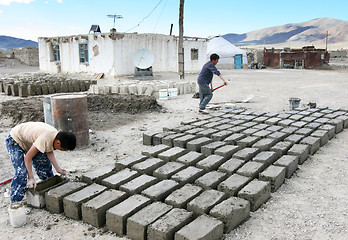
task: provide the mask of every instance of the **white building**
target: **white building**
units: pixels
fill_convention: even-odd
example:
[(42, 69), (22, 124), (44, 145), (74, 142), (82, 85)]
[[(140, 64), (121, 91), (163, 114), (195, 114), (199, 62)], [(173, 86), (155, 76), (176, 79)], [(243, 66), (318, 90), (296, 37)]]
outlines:
[[(178, 72), (178, 46), (179, 38), (174, 36), (155, 34), (120, 33), (111, 32), (109, 33), (95, 33), (83, 35), (50, 38), (44, 37), (39, 37), (39, 63), (41, 71), (51, 73), (77, 73), (96, 74), (103, 73), (107, 76), (111, 77), (134, 74), (135, 68), (133, 61), (133, 54), (140, 49), (148, 49), (153, 53), (154, 59), (152, 66), (152, 72)], [(206, 61), (207, 43), (208, 39), (202, 38), (184, 37), (184, 42), (185, 72), (199, 72)]]

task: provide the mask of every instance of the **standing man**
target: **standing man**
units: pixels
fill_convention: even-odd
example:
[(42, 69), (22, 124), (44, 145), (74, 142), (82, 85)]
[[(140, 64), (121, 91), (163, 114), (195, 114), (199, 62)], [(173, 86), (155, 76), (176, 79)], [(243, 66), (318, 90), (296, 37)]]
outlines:
[(199, 112), (203, 114), (208, 114), (208, 111), (206, 110), (206, 106), (210, 101), (211, 100), (213, 95), (212, 92), (212, 84), (213, 74), (219, 76), (226, 86), (228, 84), (227, 83), (220, 72), (217, 69), (215, 65), (217, 64), (219, 60), (219, 56), (216, 54), (211, 54), (210, 57), (210, 61), (205, 64), (202, 68), (197, 80), (199, 87), (199, 95), (200, 99)]
[(11, 204), (21, 202), (25, 195), (26, 191), (26, 187), (31, 188), (35, 188), (36, 184), (33, 173), (32, 167), (34, 167), (39, 178), (43, 180), (53, 176), (52, 165), (53, 165), (57, 172), (62, 174), (66, 174), (66, 171), (59, 166), (55, 158), (53, 151), (57, 149), (62, 151), (73, 150), (76, 146), (76, 136), (69, 132), (59, 132), (54, 127), (42, 122), (26, 122), (18, 125), (12, 129), (6, 140), (6, 146), (15, 170), (14, 176), (12, 180), (10, 196)]

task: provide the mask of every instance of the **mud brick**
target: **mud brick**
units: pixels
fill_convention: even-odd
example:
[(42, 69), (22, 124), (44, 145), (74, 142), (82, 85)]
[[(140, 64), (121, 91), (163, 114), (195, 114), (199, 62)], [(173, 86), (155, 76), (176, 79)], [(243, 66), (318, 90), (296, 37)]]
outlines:
[(302, 117), (301, 121), (309, 123), (313, 122), (313, 121), (317, 118), (308, 116), (303, 118)]
[(126, 168), (106, 178), (102, 179), (101, 184), (109, 188), (116, 189), (118, 189), (120, 185), (121, 185), (139, 176), (140, 174), (136, 171)]
[(214, 129), (204, 129), (206, 130), (197, 133), (196, 135), (199, 137), (209, 137), (213, 134), (218, 132), (220, 130)]
[(277, 156), (278, 158), (282, 156), (283, 155), (285, 155), (290, 148), (294, 145), (294, 143), (286, 141), (282, 141), (280, 142), (279, 142), (269, 149), (271, 151), (273, 151), (277, 153)]
[(104, 225), (105, 225), (106, 219), (105, 215), (107, 210), (125, 199), (127, 194), (124, 192), (116, 190), (111, 189), (111, 190), (104, 191), (104, 192), (90, 200), (85, 203), (83, 203), (81, 209), (82, 215), (82, 219), (83, 221), (96, 227), (100, 227)]
[(27, 88), (28, 86), (28, 95), (31, 96), (35, 96), (36, 94), (36, 88), (35, 84), (28, 84)]
[(153, 171), (155, 170), (166, 163), (166, 162), (158, 158), (150, 158), (142, 162), (136, 164), (132, 166), (132, 169), (145, 174), (152, 175)]
[(142, 240), (147, 239), (147, 229), (150, 224), (154, 222), (162, 216), (170, 211), (173, 207), (164, 203), (159, 202), (155, 202), (145, 207), (127, 219), (127, 236), (132, 239), (135, 240)]
[(226, 193), (211, 189), (210, 190), (206, 190), (204, 191), (198, 196), (192, 200), (187, 204), (187, 210), (193, 212), (197, 214), (207, 214), (213, 207), (221, 202), (226, 199)]
[(241, 132), (242, 133), (248, 136), (249, 136), (259, 131), (259, 129), (253, 128), (249, 128)]
[(297, 134), (306, 136), (306, 137), (310, 135), (314, 130), (314, 129), (304, 127), (302, 128), (301, 128), (294, 132), (294, 134)]
[(298, 113), (299, 115), (308, 116), (312, 114), (313, 113), (307, 110), (309, 109), (304, 109), (306, 110), (301, 111)]
[(233, 154), (237, 152), (237, 151), (241, 149), (240, 148), (239, 146), (230, 145), (227, 145), (220, 147), (215, 150), (214, 153), (216, 155), (218, 155), (224, 157), (224, 159), (228, 159), (232, 157)]
[[(157, 157), (158, 155), (159, 154), (169, 149), (170, 147), (168, 145), (160, 144), (162, 145), (158, 145), (151, 147), (150, 147), (146, 150), (142, 151), (142, 155), (144, 155), (150, 157)], [(166, 136), (169, 137), (174, 135), (169, 135), (171, 136)]]
[(206, 171), (216, 170), (219, 166), (225, 162), (227, 160), (223, 157), (218, 155), (214, 155), (214, 154), (203, 159), (196, 164), (196, 167), (204, 169)]
[(159, 158), (166, 161), (173, 161), (187, 153), (187, 150), (183, 148), (179, 147), (173, 147), (175, 148), (171, 148), (159, 154), (158, 153), (158, 158)]
[(344, 121), (339, 119), (330, 119), (328, 122), (328, 124), (335, 126), (335, 132), (336, 134), (342, 132), (344, 127)]
[(290, 115), (289, 119), (297, 121), (303, 118), (305, 116), (300, 114), (299, 114), (295, 114), (291, 116)]
[(147, 234), (147, 238), (150, 239), (161, 239), (165, 240), (174, 239), (174, 234), (183, 227), (187, 224), (193, 220), (193, 213), (182, 209), (175, 208), (160, 218), (155, 222), (148, 226)]
[(173, 144), (173, 140), (176, 138), (180, 137), (184, 135), (184, 133), (175, 133), (177, 134), (172, 134), (164, 137), (163, 139), (162, 137), (162, 144), (166, 145), (167, 146), (171, 147), (175, 146)]
[(224, 139), (223, 141), (227, 142), (227, 143), (232, 145), (236, 145), (238, 141), (246, 137), (247, 137), (247, 135), (239, 133), (235, 133), (230, 136)]
[(264, 138), (271, 134), (272, 134), (272, 132), (267, 130), (261, 130), (257, 132), (252, 135), (252, 136), (261, 137), (259, 138)]
[(250, 209), (251, 211), (255, 211), (264, 203), (271, 197), (271, 186), (269, 182), (260, 181), (256, 179), (252, 181), (242, 189), (238, 192), (238, 197), (248, 200), (250, 203)]
[(261, 172), (259, 176), (259, 180), (263, 181), (267, 181), (270, 182), (271, 186), (271, 191), (272, 193), (278, 190), (278, 189), (283, 183), (285, 179), (286, 172), (286, 168), (281, 166), (276, 166), (272, 165), (270, 166), (262, 172)]
[(305, 127), (314, 129), (314, 130), (318, 129), (321, 125), (322, 124), (312, 122), (307, 124), (306, 123)]
[(306, 161), (309, 155), (309, 149), (310, 149), (309, 145), (303, 144), (295, 144), (288, 150), (287, 154), (290, 155), (294, 155), (299, 157), (298, 162), (301, 165)]
[(335, 135), (335, 127), (331, 125), (327, 124), (325, 125), (321, 126), (317, 129), (319, 130), (323, 130), (328, 131), (328, 136), (330, 141)]
[[(152, 139), (152, 143), (151, 145), (158, 145), (162, 144), (162, 139), (167, 136), (171, 135), (176, 134), (175, 132), (171, 131), (167, 131), (165, 132), (158, 133), (154, 135), (153, 135)], [(143, 144), (145, 145), (149, 145), (150, 144)]]
[(240, 133), (246, 130), (248, 128), (244, 126), (235, 126), (235, 127), (228, 129), (234, 133)]
[(41, 84), (42, 94), (44, 95), (48, 95), (49, 94), (48, 85), (49, 84), (43, 83)]
[(266, 151), (270, 149), (270, 148), (276, 144), (276, 140), (271, 138), (264, 138), (259, 140), (250, 147), (255, 148), (261, 149), (259, 150), (261, 151)]
[(257, 162), (253, 161), (252, 161), (245, 163), (242, 167), (238, 169), (236, 173), (243, 176), (253, 178), (255, 178), (268, 166), (264, 163)]
[(273, 139), (277, 142), (282, 141), (287, 137), (289, 136), (289, 133), (281, 132), (274, 132), (270, 134), (266, 137), (272, 139)]
[(311, 136), (305, 138), (299, 143), (304, 144), (306, 144), (310, 146), (309, 150), (309, 154), (312, 155), (319, 149), (320, 145), (320, 138), (315, 137)]
[(298, 128), (293, 126), (289, 126), (291, 127), (285, 127), (281, 130), (280, 131), (289, 134), (287, 135), (293, 134), (296, 130), (297, 132)]
[(314, 113), (320, 111), (318, 108), (309, 108), (311, 109), (307, 109), (306, 111), (312, 113)]
[[(223, 226), (224, 228), (223, 222), (212, 217), (201, 215), (193, 221), (175, 233), (174, 238), (176, 240), (196, 240), (200, 239), (205, 240), (211, 240), (220, 239), (223, 235)], [(201, 227), (204, 226), (204, 228)]]
[(89, 201), (91, 199), (106, 190), (108, 189), (104, 186), (99, 185), (99, 184), (94, 183), (90, 185), (63, 198), (64, 212), (67, 217), (77, 220), (80, 220), (82, 216), (81, 211), (81, 207), (82, 203)]
[(343, 120), (343, 126), (344, 128), (348, 128), (348, 116), (339, 116), (335, 119)]
[(178, 124), (176, 124), (172, 126), (163, 127), (162, 131), (163, 130), (165, 132), (169, 131), (172, 132), (177, 132), (177, 133), (179, 132), (175, 130), (182, 125)]
[(238, 174), (234, 174), (232, 175), (224, 181), (222, 182), (218, 185), (218, 190), (224, 192), (229, 196), (236, 196), (238, 192), (252, 180), (252, 178), (244, 176)]
[(298, 166), (298, 156), (290, 155), (284, 155), (275, 162), (274, 165), (277, 166), (285, 167), (286, 168), (285, 175), (286, 178), (290, 178), (295, 171), (297, 170)]
[(301, 121), (297, 121), (293, 123), (292, 122), (291, 126), (300, 128), (304, 127), (307, 123), (308, 122)]
[(227, 174), (223, 172), (215, 171), (211, 171), (202, 176), (198, 178), (195, 182), (196, 185), (200, 186), (205, 189), (215, 189), (219, 183), (226, 179), (227, 178)]
[(258, 125), (258, 123), (254, 122), (247, 122), (241, 125), (241, 126), (249, 128), (251, 128), (256, 125)]
[(328, 131), (321, 130), (317, 130), (315, 131), (310, 135), (314, 137), (320, 138), (320, 146), (321, 146), (325, 145), (328, 141), (329, 140), (329, 136)]
[(225, 124), (220, 125), (215, 127), (214, 128), (220, 131), (228, 131), (225, 133), (230, 133), (231, 136), (232, 133), (233, 132), (226, 130), (231, 128), (235, 125), (225, 123)]
[(342, 116), (346, 114), (346, 111), (345, 111), (341, 109), (336, 112), (334, 113), (338, 116), (336, 117), (341, 116)]
[(140, 176), (135, 178), (124, 184), (119, 187), (120, 190), (128, 193), (129, 194), (137, 194), (144, 190), (145, 189), (158, 182), (158, 180), (156, 177), (150, 176), (144, 174)]
[(196, 135), (185, 134), (185, 135), (179, 137), (174, 139), (173, 142), (173, 146), (175, 147), (186, 148), (186, 146), (187, 142), (188, 142), (196, 138), (197, 138)]
[(284, 139), (284, 141), (288, 141), (293, 143), (295, 144), (300, 142), (304, 137), (303, 135), (296, 134), (292, 134), (290, 135)]
[(278, 132), (282, 130), (283, 128), (283, 127), (275, 125), (271, 125), (273, 126), (269, 126), (268, 128), (264, 129), (270, 131), (273, 133), (274, 132)]
[(188, 134), (190, 134), (194, 135), (201, 131), (202, 131), (205, 129), (196, 127), (194, 128), (185, 132)]
[(211, 135), (211, 138), (215, 141), (221, 141), (228, 137), (229, 136), (233, 134), (233, 132), (228, 130), (223, 130), (221, 131), (220, 131)]
[(216, 128), (214, 127), (218, 126), (223, 124), (217, 121), (215, 122), (211, 122), (202, 126), (204, 128), (209, 128), (207, 129)]
[(255, 143), (260, 140), (260, 137), (256, 136), (248, 136), (240, 140), (238, 140), (236, 144), (241, 148), (250, 147)]
[(153, 176), (157, 177), (161, 179), (167, 179), (171, 177), (174, 174), (178, 172), (186, 167), (185, 164), (177, 162), (169, 162), (158, 168), (153, 172)]
[(82, 175), (82, 181), (90, 184), (95, 182), (100, 184), (101, 179), (105, 178), (115, 173), (115, 166), (111, 165), (113, 166), (106, 166), (98, 168), (92, 171), (86, 173)]
[(209, 215), (216, 218), (224, 223), (224, 233), (228, 233), (237, 227), (242, 223), (247, 220), (250, 216), (250, 205), (249, 201), (246, 200), (241, 198), (235, 197), (230, 197), (217, 205), (210, 210)]
[(25, 83), (25, 85), (22, 84), (18, 86), (18, 96), (21, 97), (28, 97), (29, 93), (28, 95), (28, 87)]
[(278, 116), (278, 113), (274, 112), (269, 112), (267, 113), (263, 116), (270, 117), (274, 117)]
[(185, 125), (178, 127), (175, 129), (172, 130), (175, 132), (183, 133), (185, 132), (195, 128), (194, 126), (188, 125)]
[(267, 166), (268, 166), (272, 164), (278, 159), (277, 154), (276, 152), (272, 151), (263, 151), (259, 153), (251, 160), (258, 162), (263, 163)]
[(252, 120), (255, 122), (262, 123), (263, 123), (269, 119), (269, 117), (261, 116), (259, 117), (258, 117)]
[(220, 116), (227, 119), (230, 119), (236, 115), (231, 113), (226, 113), (228, 114), (224, 114), (223, 116)]
[(167, 180), (163, 180), (149, 187), (141, 192), (142, 194), (143, 195), (149, 198), (154, 201), (164, 201), (164, 200), (168, 195), (179, 187), (179, 183), (173, 180), (171, 180), (165, 179)]
[(63, 198), (68, 195), (80, 190), (85, 187), (86, 187), (87, 184), (82, 182), (68, 182), (61, 185), (59, 186), (52, 189), (51, 189), (45, 193), (46, 209), (52, 213), (61, 213), (64, 211), (63, 206)]
[(294, 124), (294, 120), (289, 119), (285, 119), (280, 121), (279, 120), (278, 125), (285, 127), (290, 126), (293, 122)]
[(194, 165), (198, 162), (204, 158), (204, 155), (198, 152), (192, 151), (191, 151), (180, 157), (176, 160), (177, 162), (182, 163), (186, 165)]
[(247, 120), (241, 119), (237, 119), (239, 120), (235, 120), (232, 122), (230, 123), (233, 124), (235, 126), (244, 124), (246, 121)]
[(193, 151), (200, 152), (201, 150), (201, 146), (211, 143), (213, 140), (207, 137), (202, 137), (189, 141), (186, 145), (186, 147), (188, 151)]
[(215, 141), (210, 143), (209, 143), (202, 146), (201, 147), (201, 153), (206, 156), (208, 156), (214, 153), (215, 149), (216, 149), (227, 144), (226, 142), (220, 141)]
[(187, 183), (193, 183), (196, 179), (204, 174), (204, 170), (202, 169), (191, 166), (188, 167), (178, 172), (170, 178), (178, 182), (182, 185), (186, 184)]
[(151, 200), (143, 196), (139, 195), (134, 195), (132, 196), (113, 207), (106, 211), (106, 225), (109, 230), (118, 233), (116, 234), (125, 235), (126, 233), (126, 229), (127, 219), (132, 215), (151, 203)]
[(182, 187), (178, 189), (173, 192), (165, 199), (165, 203), (166, 203), (173, 206), (177, 208), (186, 208), (188, 202), (189, 202), (200, 194), (203, 190), (201, 187), (190, 184), (187, 184)]
[(233, 158), (237, 158), (243, 160), (246, 162), (250, 160), (260, 152), (261, 151), (257, 148), (245, 148), (240, 150), (234, 154), (233, 153)]
[(198, 121), (191, 124), (192, 125), (196, 127), (202, 127), (204, 125), (209, 123), (209, 121), (207, 120), (200, 120), (202, 121)]
[(239, 159), (233, 158), (230, 159), (221, 165), (218, 169), (218, 171), (225, 172), (229, 174), (230, 175), (236, 172), (244, 163), (244, 161)]
[(327, 123), (330, 119), (329, 118), (321, 117), (319, 119), (318, 117), (315, 121), (314, 119), (314, 122), (324, 125), (325, 124), (327, 124)]
[(129, 168), (135, 164), (136, 164), (145, 160), (149, 158), (148, 157), (144, 155), (136, 154), (117, 161), (115, 165), (117, 170), (121, 170), (127, 168)]

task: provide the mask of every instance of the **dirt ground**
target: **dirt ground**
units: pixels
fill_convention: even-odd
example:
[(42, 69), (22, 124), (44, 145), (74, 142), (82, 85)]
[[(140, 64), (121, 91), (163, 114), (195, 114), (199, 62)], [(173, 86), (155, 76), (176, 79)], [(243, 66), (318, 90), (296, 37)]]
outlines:
[[(292, 178), (287, 180), (268, 202), (255, 212), (251, 213), (250, 219), (239, 227), (228, 234), (224, 235), (224, 239), (257, 240), (270, 239), (274, 240), (347, 239), (348, 233), (348, 211), (347, 207), (348, 197), (348, 130), (344, 130), (301, 165)], [(69, 178), (78, 178), (84, 173), (97, 167), (114, 164), (117, 160), (142, 151), (148, 147), (142, 145), (142, 132), (147, 131), (163, 130), (162, 128), (180, 124), (181, 120), (188, 120), (202, 117), (198, 112), (198, 99), (192, 98), (192, 93), (170, 100), (158, 100), (163, 109), (133, 112), (98, 111), (94, 113), (89, 112), (90, 144), (87, 148), (69, 152), (55, 152), (58, 161), (62, 167), (69, 171)], [(228, 85), (215, 92), (211, 105), (222, 106), (226, 103), (234, 102), (253, 96), (249, 103), (234, 103), (237, 106), (256, 111), (273, 112), (289, 111), (289, 97), (301, 97), (301, 107), (311, 102), (316, 102), (320, 106), (348, 108), (348, 70), (305, 70), (283, 69), (264, 69), (260, 70), (221, 70), (222, 74), (230, 81)], [(9, 223), (7, 209), (9, 203), (8, 192), (10, 184), (0, 185), (0, 239), (128, 239), (125, 237), (117, 236), (103, 228), (99, 229), (79, 221), (69, 219), (60, 214), (51, 214), (44, 210), (32, 209), (27, 218), (27, 224), (20, 228), (12, 228)], [(13, 118), (0, 118), (0, 138), (2, 142), (0, 149), (0, 171), (1, 181), (12, 177), (13, 169), (7, 154), (4, 140), (13, 124)], [(0, 95), (0, 103), (17, 98)], [(171, 74), (160, 74), (163, 79), (172, 79), (178, 77)], [(186, 74), (186, 80), (195, 81), (197, 74)], [(219, 86), (221, 80), (214, 78), (214, 84)], [(11, 73), (22, 71), (21, 68), (11, 69)], [(5, 68), (1, 67), (0, 74), (7, 74)], [(23, 71), (38, 71), (34, 68), (27, 69)], [(5, 103), (5, 107), (11, 107)]]

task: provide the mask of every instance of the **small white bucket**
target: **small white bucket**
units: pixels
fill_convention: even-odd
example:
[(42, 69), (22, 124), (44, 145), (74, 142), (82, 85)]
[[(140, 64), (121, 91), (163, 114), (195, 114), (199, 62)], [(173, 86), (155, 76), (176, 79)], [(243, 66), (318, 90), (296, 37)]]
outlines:
[(301, 100), (300, 98), (289, 98), (290, 106), (290, 110), (294, 110), (294, 109), (298, 108)]
[(26, 224), (26, 214), (25, 207), (20, 203), (11, 203), (8, 209), (10, 222), (11, 226), (17, 228), (17, 227), (21, 227)]

